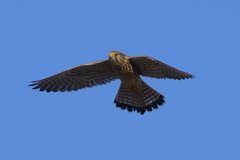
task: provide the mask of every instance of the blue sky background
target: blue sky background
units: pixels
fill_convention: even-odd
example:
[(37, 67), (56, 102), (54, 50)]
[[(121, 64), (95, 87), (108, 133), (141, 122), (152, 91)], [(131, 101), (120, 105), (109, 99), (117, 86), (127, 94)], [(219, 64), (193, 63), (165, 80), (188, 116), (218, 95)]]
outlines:
[[(209, 159), (228, 160), (240, 160), (240, 89), (239, 85), (240, 77), (239, 71), (240, 53), (240, 1), (236, 0), (166, 1), (138, 1), (124, 0), (120, 1), (98, 0), (83, 1), (65, 0), (58, 1), (12, 0), (5, 1), (0, 0), (0, 57), (1, 61), (0, 126), (0, 160), (44, 160), (48, 159), (55, 160), (69, 159), (73, 160), (86, 159), (105, 159), (172, 160), (204, 160)], [(195, 75), (196, 79), (178, 81), (144, 78), (142, 79), (166, 97), (166, 102), (164, 106), (152, 112), (148, 112), (143, 116), (135, 112), (129, 113), (116, 108), (113, 102), (120, 84), (119, 79), (103, 86), (80, 90), (76, 92), (52, 93), (40, 92), (27, 86), (33, 80), (41, 79), (78, 65), (108, 58), (108, 52), (112, 50), (118, 50), (130, 56), (147, 55), (172, 66)]]

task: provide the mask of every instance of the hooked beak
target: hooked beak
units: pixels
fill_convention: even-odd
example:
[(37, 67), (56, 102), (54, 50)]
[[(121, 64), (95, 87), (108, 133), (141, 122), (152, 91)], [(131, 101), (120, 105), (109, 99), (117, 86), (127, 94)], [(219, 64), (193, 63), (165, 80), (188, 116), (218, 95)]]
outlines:
[(110, 57), (116, 57), (116, 54), (115, 53), (111, 53), (110, 51), (109, 56)]

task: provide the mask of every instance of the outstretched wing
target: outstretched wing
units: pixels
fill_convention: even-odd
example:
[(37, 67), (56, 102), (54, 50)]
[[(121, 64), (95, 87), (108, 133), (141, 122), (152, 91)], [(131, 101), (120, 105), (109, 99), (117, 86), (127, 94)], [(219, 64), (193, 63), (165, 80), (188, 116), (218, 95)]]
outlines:
[(70, 69), (44, 79), (36, 81), (32, 81), (33, 84), (28, 85), (31, 86), (36, 86), (32, 89), (39, 89), (40, 91), (55, 92), (62, 91), (60, 92), (69, 91), (76, 91), (76, 90), (84, 88), (89, 87), (89, 88), (94, 86), (101, 85), (108, 83), (118, 78), (114, 72), (113, 71), (110, 65), (109, 60), (101, 60), (103, 61), (92, 62), (94, 63), (89, 63), (77, 66)]
[(183, 79), (194, 78), (194, 76), (190, 74), (179, 70), (161, 62), (153, 58), (146, 56), (143, 55), (141, 56), (130, 57), (129, 59), (132, 65), (137, 71), (140, 75), (155, 78), (163, 78), (163, 79), (167, 78), (174, 79), (179, 79), (177, 80)]

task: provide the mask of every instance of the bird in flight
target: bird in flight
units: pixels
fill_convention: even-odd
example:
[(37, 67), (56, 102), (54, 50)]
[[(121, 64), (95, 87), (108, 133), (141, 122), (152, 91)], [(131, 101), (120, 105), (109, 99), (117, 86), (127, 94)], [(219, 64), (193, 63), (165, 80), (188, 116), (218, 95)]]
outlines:
[(165, 103), (164, 96), (152, 88), (142, 80), (140, 76), (145, 76), (153, 78), (162, 79), (166, 79), (166, 78), (178, 80), (185, 79), (194, 78), (194, 76), (188, 73), (179, 70), (161, 62), (155, 59), (144, 55), (132, 57), (130, 57), (118, 51), (110, 51), (109, 54), (109, 59), (104, 60), (91, 63), (88, 63), (74, 67), (62, 72), (57, 74), (41, 80), (34, 81), (28, 86), (34, 86), (33, 90), (34, 89), (39, 89), (40, 91), (53, 92), (77, 91), (77, 90), (85, 88), (90, 88), (94, 86), (101, 85), (105, 84), (117, 79), (121, 79), (121, 84), (115, 99), (114, 102), (116, 106), (122, 109), (127, 109), (129, 112), (136, 111), (141, 114), (143, 114), (147, 111), (152, 111), (152, 109), (157, 109), (159, 105), (163, 105)]

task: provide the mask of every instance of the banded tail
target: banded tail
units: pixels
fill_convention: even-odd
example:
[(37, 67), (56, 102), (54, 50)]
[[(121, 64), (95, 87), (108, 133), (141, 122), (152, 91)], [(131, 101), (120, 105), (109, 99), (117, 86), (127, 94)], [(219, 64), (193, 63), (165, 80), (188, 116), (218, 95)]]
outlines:
[[(142, 95), (138, 95), (141, 97), (137, 97), (131, 94), (127, 89), (123, 83), (121, 83), (119, 90), (114, 101), (114, 102), (116, 105), (116, 107), (120, 107), (122, 109), (127, 109), (129, 112), (136, 111), (141, 114), (144, 114), (146, 110), (148, 111), (152, 111), (152, 107), (154, 109), (158, 109), (158, 105), (163, 105), (165, 101), (164, 100), (164, 96), (159, 93), (152, 88), (148, 85), (142, 80)], [(139, 105), (139, 104), (143, 104), (144, 105)]]

